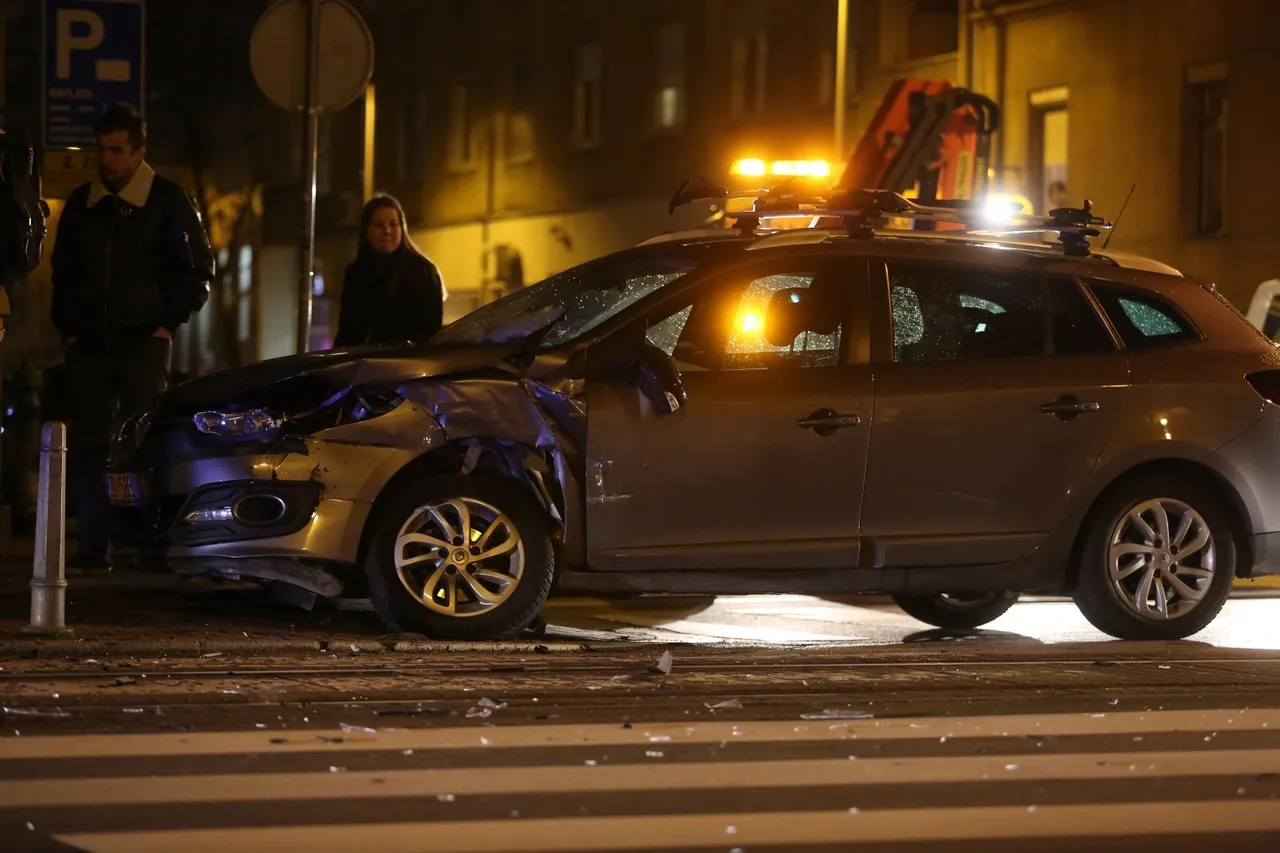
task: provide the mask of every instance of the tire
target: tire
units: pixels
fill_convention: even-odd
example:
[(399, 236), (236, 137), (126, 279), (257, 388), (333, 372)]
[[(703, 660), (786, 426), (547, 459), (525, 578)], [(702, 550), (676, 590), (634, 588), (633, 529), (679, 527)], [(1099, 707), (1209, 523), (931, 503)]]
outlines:
[[(1217, 616), (1229, 596), (1238, 560), (1232, 513), (1216, 494), (1191, 480), (1167, 475), (1152, 475), (1124, 483), (1101, 499), (1090, 515), (1082, 541), (1073, 596), (1077, 607), (1095, 628), (1120, 640), (1180, 640), (1200, 632)], [(1161, 538), (1158, 506), (1163, 508), (1171, 540), (1183, 533), (1182, 541), (1171, 546)], [(1112, 542), (1119, 546), (1116, 565), (1120, 572), (1132, 572), (1119, 581), (1112, 581)], [(1192, 553), (1187, 550), (1198, 541), (1202, 528), (1209, 535), (1206, 544)], [(1152, 578), (1147, 592), (1139, 596), (1139, 588), (1148, 573)], [(1180, 586), (1200, 594), (1199, 600), (1180, 595)], [(1188, 509), (1194, 515), (1186, 532), (1180, 529)], [(1156, 587), (1164, 591), (1164, 616), (1161, 612)], [(1146, 530), (1131, 519), (1136, 511), (1144, 519)], [(1118, 583), (1129, 593), (1124, 599)], [(1139, 598), (1147, 604), (1140, 613)], [(1158, 534), (1153, 541), (1147, 532)]]
[[(433, 477), (407, 486), (379, 510), (365, 568), (373, 607), (391, 631), (420, 633), (435, 638), (465, 640), (508, 639), (518, 636), (535, 622), (550, 590), (554, 576), (555, 553), (546, 519), (539, 508), (511, 485), (478, 477)], [(475, 546), (458, 548), (463, 521), (458, 506), (466, 507)], [(471, 561), (480, 546), (502, 553), (488, 559)], [(437, 575), (430, 598), (410, 592), (410, 582), (421, 591)], [(442, 518), (454, 536), (443, 550), (446, 532)], [(397, 568), (397, 550), (407, 563)], [(512, 584), (494, 580), (501, 577), (515, 578)], [(487, 544), (491, 535), (499, 540), (497, 545)], [(514, 536), (515, 545), (503, 552)], [(482, 589), (485, 601), (473, 590)], [(401, 534), (417, 538), (401, 540)]]
[(968, 595), (952, 594), (894, 594), (893, 599), (901, 609), (916, 620), (940, 628), (952, 630), (967, 630), (974, 629), (993, 621), (1008, 611), (1018, 600), (1020, 594), (1007, 592)]

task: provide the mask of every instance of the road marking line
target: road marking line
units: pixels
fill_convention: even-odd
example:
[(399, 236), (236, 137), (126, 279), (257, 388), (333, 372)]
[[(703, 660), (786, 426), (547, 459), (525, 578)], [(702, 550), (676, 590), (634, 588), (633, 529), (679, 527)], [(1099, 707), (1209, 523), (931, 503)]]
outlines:
[(447, 795), (505, 795), (531, 792), (555, 793), (882, 785), (886, 784), (1127, 779), (1191, 776), (1253, 775), (1280, 772), (1280, 749), (1143, 753), (1105, 753), (1011, 756), (977, 756), (714, 762), (495, 767), (369, 771), (352, 772), (223, 774), (162, 777), (109, 777), (66, 779), (26, 779), (0, 782), (0, 808), (35, 807), (95, 807), (168, 803), (254, 802), (377, 796), (390, 798)]
[(223, 853), (227, 850), (305, 850), (309, 853), (346, 853), (351, 850), (376, 850), (380, 853), (471, 853), (555, 851), (570, 845), (576, 850), (615, 851), (668, 847), (788, 845), (865, 842), (907, 842), (1097, 836), (1170, 836), (1189, 833), (1280, 831), (1280, 801), (1223, 802), (1076, 805), (1033, 807), (989, 807), (883, 810), (852, 813), (842, 811), (606, 817), (250, 828), (72, 834), (55, 836), (56, 840), (90, 853)]
[(786, 721), (728, 721), (635, 723), (630, 729), (617, 724), (450, 727), (364, 731), (323, 730), (64, 735), (0, 738), (0, 759), (77, 758), (287, 752), (368, 751), (375, 750), (628, 745), (652, 743), (781, 742), (926, 739), (935, 738), (1094, 735), (1178, 731), (1191, 732), (1249, 731), (1280, 727), (1280, 709), (1263, 708), (992, 716), (895, 718), (868, 720), (829, 719)]

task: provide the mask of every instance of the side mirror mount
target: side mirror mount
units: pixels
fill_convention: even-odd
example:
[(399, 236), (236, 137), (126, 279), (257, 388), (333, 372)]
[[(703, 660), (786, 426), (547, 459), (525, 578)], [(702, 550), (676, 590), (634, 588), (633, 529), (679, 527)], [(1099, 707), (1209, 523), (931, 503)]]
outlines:
[(653, 406), (658, 413), (664, 415), (676, 413), (687, 401), (687, 393), (682, 381), (678, 367), (674, 359), (661, 350), (651, 345), (644, 345), (640, 352), (637, 367), (636, 385)]

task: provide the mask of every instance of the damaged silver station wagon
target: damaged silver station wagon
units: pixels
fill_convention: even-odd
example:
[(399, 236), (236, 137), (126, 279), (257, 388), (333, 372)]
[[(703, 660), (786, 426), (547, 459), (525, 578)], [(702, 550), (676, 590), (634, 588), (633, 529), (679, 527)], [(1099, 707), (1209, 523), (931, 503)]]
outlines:
[(1214, 291), (1158, 263), (1087, 247), (1099, 224), (1085, 206), (1033, 224), (1060, 233), (1059, 243), (1019, 242), (961, 231), (886, 231), (884, 215), (966, 223), (957, 211), (915, 207), (894, 194), (860, 193), (799, 231), (764, 228), (763, 202), (732, 229), (669, 235), (582, 265), (479, 309), (424, 344), (314, 353), (219, 372), (172, 388), (150, 411), (125, 423), (114, 445), (109, 475), (115, 516), (112, 562), (285, 585), (302, 597), (368, 594), (388, 627), (446, 638), (508, 638), (531, 626), (550, 593), (890, 593), (910, 615), (943, 628), (974, 628), (1005, 613), (1021, 593), (1069, 594), (1102, 632), (1131, 639), (1183, 638), (1207, 626), (1226, 601), (1233, 579), (1280, 572), (1280, 354)]

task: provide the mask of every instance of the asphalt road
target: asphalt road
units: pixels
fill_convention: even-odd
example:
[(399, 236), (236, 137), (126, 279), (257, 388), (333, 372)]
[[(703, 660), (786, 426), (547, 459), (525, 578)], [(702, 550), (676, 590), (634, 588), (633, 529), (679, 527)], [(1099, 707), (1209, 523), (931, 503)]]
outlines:
[(1063, 602), (1022, 603), (986, 632), (962, 636), (927, 630), (890, 608), (794, 597), (653, 602), (622, 607), (582, 601), (557, 604), (542, 648), (499, 646), (486, 651), (364, 652), (332, 647), (326, 653), (172, 658), (24, 659), (0, 661), (0, 849), (202, 853), (206, 851), (621, 851), (643, 850), (844, 851), (1202, 851), (1217, 846), (1237, 852), (1280, 850), (1280, 598), (1236, 598), (1214, 628), (1192, 641), (1172, 644), (1105, 643)]

